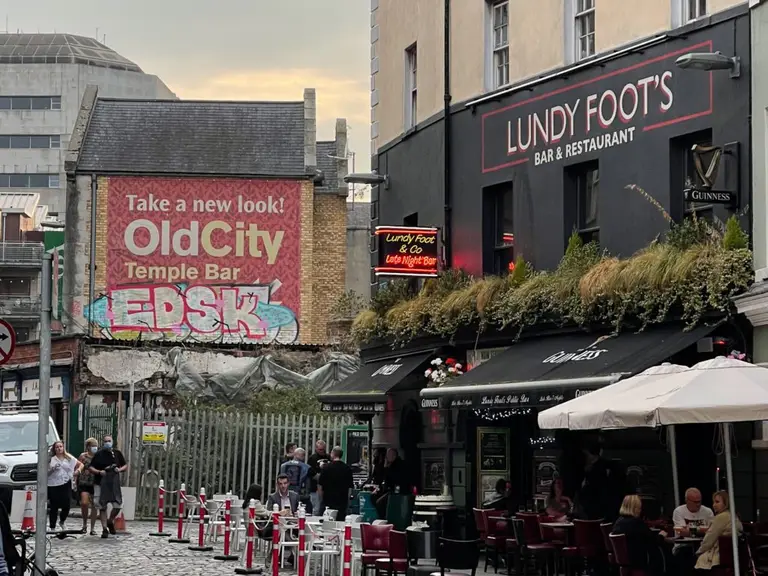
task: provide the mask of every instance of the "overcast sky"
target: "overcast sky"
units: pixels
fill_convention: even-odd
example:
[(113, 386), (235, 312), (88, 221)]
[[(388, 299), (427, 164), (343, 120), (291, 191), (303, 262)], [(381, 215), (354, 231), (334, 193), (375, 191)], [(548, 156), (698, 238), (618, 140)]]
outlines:
[(25, 0), (15, 2), (0, 2), (0, 28), (6, 27), (1, 18), (7, 17), (9, 32), (63, 32), (96, 37), (118, 52), (136, 63), (146, 72), (158, 75), (180, 98), (207, 99), (301, 100), (305, 86), (317, 89), (319, 139), (333, 139), (336, 117), (346, 117), (350, 126), (350, 151), (356, 152), (357, 170), (366, 170), (370, 164), (370, 94), (370, 2), (363, 0), (72, 0)]

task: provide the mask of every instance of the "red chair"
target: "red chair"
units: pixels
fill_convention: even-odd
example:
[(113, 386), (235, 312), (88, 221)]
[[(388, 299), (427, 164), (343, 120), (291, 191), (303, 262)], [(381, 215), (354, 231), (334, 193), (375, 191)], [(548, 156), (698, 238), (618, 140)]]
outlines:
[[(734, 564), (732, 540), (730, 535), (719, 537), (718, 542), (720, 563), (713, 567), (711, 571), (713, 575), (722, 576), (734, 576)], [(751, 568), (752, 558), (751, 550), (748, 544), (743, 538), (738, 538), (740, 569), (741, 573), (749, 572), (748, 568)]]
[(616, 562), (619, 566), (620, 576), (654, 576), (644, 570), (631, 567), (626, 536), (623, 534), (611, 534), (609, 538)]
[(489, 560), (494, 565), (494, 573), (497, 573), (501, 558), (506, 557), (506, 544), (509, 533), (508, 525), (508, 521), (499, 521), (488, 519), (488, 532), (485, 539), (486, 551), (486, 557), (484, 570), (487, 571)]
[(532, 560), (538, 563), (541, 562), (548, 566), (551, 560), (553, 560), (557, 551), (557, 547), (550, 543), (542, 543), (537, 533), (537, 541), (532, 542), (528, 540), (525, 525), (525, 519), (517, 517), (511, 520), (517, 548), (515, 573), (521, 576), (526, 576), (529, 562)]
[(582, 520), (574, 519), (574, 545), (578, 548), (580, 556), (588, 563), (594, 564), (603, 561), (607, 561), (607, 549), (606, 549), (601, 528), (602, 520)]
[(488, 529), (487, 520), (488, 516), (485, 514), (483, 509), (473, 508), (473, 515), (481, 549), (482, 552), (485, 547), (485, 539), (488, 533)]
[(392, 524), (381, 525), (361, 524), (361, 543), (362, 549), (361, 560), (363, 572), (363, 576), (366, 575), (369, 569), (376, 569), (376, 561), (380, 559), (389, 559), (389, 545), (390, 535), (392, 528)]
[(389, 558), (380, 558), (375, 561), (375, 572), (377, 576), (384, 572), (389, 576), (396, 574), (406, 574), (408, 567), (408, 554), (406, 533), (394, 530), (391, 530), (389, 534), (389, 546), (388, 550)]
[(601, 523), (600, 527), (603, 538), (603, 542), (607, 555), (609, 564), (613, 565), (617, 565), (615, 555), (612, 550), (612, 546), (610, 541), (610, 537), (613, 527), (612, 523), (609, 522), (605, 523)]

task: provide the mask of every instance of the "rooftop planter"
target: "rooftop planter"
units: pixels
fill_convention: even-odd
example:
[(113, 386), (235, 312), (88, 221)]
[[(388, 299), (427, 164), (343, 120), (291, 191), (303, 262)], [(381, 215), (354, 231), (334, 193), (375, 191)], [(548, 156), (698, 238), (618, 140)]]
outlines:
[(479, 330), (514, 330), (518, 336), (525, 330), (543, 325), (588, 327), (609, 325), (617, 329), (640, 329), (672, 319), (681, 319), (690, 329), (711, 313), (729, 314), (732, 310), (731, 297), (747, 290), (754, 277), (752, 259), (747, 237), (734, 215), (721, 229), (701, 219), (691, 218), (678, 225), (659, 207), (671, 227), (664, 240), (659, 239), (629, 258), (621, 259), (611, 256), (592, 243), (583, 244), (576, 233), (570, 238), (567, 250), (558, 267), (552, 271), (535, 271), (520, 257), (512, 273), (503, 277), (474, 278), (459, 270), (447, 270), (437, 278), (427, 280), (418, 294), (409, 293), (407, 282), (396, 280), (377, 292), (369, 307), (357, 314), (352, 327), (352, 337), (359, 344), (383, 339), (400, 345), (420, 336), (433, 335), (451, 338), (461, 327), (474, 326)]

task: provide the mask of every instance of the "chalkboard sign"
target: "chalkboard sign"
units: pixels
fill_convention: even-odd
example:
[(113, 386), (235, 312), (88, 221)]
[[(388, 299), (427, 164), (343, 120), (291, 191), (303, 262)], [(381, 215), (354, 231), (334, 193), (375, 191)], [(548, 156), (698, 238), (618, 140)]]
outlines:
[(478, 428), (478, 448), (480, 471), (485, 472), (507, 472), (509, 468), (509, 462), (508, 458), (509, 450), (509, 431), (506, 429), (488, 428)]

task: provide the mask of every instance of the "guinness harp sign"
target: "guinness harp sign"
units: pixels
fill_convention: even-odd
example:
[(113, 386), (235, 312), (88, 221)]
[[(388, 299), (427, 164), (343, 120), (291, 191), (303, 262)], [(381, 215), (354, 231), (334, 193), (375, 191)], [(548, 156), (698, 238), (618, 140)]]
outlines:
[(684, 197), (686, 202), (713, 204), (721, 204), (733, 206), (738, 205), (738, 153), (737, 142), (723, 146), (709, 146), (695, 145), (691, 148), (697, 182), (688, 181), (684, 190)]

